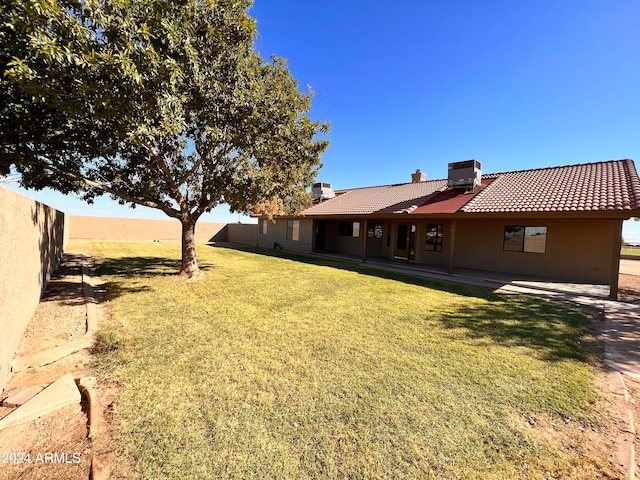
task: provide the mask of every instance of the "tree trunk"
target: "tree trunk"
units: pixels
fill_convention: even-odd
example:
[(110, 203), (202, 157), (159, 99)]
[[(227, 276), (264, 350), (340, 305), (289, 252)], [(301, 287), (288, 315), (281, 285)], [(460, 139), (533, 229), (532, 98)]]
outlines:
[(196, 221), (191, 218), (181, 219), (182, 231), (182, 259), (180, 275), (190, 278), (201, 275), (197, 262), (196, 256), (195, 229)]

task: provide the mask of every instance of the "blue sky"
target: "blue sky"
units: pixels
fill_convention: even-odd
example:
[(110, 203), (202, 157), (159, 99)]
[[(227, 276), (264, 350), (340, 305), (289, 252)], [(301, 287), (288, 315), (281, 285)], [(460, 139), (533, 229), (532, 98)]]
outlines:
[[(303, 89), (310, 84), (316, 93), (311, 116), (331, 122), (330, 147), (324, 156), (319, 180), (331, 183), (337, 188), (406, 182), (417, 167), (423, 169), (429, 179), (446, 178), (447, 163), (474, 158), (481, 162), (484, 173), (627, 158), (640, 161), (640, 136), (639, 131), (640, 93), (637, 86), (640, 75), (640, 3), (635, 0), (581, 1), (490, 1), (433, 0), (394, 2), (375, 0), (354, 0), (311, 2), (296, 0), (256, 0), (250, 14), (259, 22), (256, 46), (265, 59), (272, 54), (287, 58), (290, 70)], [(29, 195), (73, 214), (164, 218), (162, 213), (140, 208), (131, 211), (106, 198), (91, 208), (72, 198), (62, 199), (43, 193)], [(230, 221), (245, 220), (221, 207), (202, 221)], [(640, 242), (640, 222), (626, 222), (624, 240)]]

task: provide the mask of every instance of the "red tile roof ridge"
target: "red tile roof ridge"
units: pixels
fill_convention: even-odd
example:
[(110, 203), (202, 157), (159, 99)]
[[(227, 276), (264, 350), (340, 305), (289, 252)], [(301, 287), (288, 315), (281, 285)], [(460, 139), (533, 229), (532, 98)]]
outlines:
[[(533, 172), (547, 170), (553, 170), (602, 164), (611, 163), (629, 162), (634, 163), (633, 159), (626, 158), (626, 159), (595, 161), (596, 162), (579, 163), (566, 165), (542, 167), (535, 168), (487, 173), (482, 173), (482, 178), (496, 178), (503, 175), (520, 173), (525, 172)], [(436, 179), (426, 180), (422, 182), (409, 182), (390, 184), (374, 185), (358, 187), (337, 189), (333, 191), (336, 193), (345, 193), (350, 191), (386, 187), (396, 187), (408, 185), (415, 183), (426, 183), (447, 181), (447, 177), (440, 179)]]
[(445, 178), (443, 179), (435, 179), (427, 180), (420, 182), (410, 182), (391, 184), (374, 185), (368, 186), (358, 187), (339, 189), (334, 190), (335, 193), (342, 193), (343, 194), (352, 191), (357, 190), (361, 190), (374, 188), (393, 187), (397, 187), (415, 184), (416, 183), (435, 183), (444, 181), (448, 180)]
[(540, 167), (529, 169), (525, 169), (506, 171), (484, 174), (483, 172), (482, 177), (488, 176), (489, 177), (520, 173), (525, 172), (533, 172), (547, 170), (553, 170), (569, 168), (576, 167), (581, 167), (600, 164), (629, 162), (634, 163), (633, 159), (625, 158), (627, 159), (622, 159), (614, 160), (616, 159), (582, 163), (556, 166)]
[(464, 212), (535, 212), (558, 211), (591, 211), (636, 210), (640, 208), (640, 182), (632, 159), (624, 159), (506, 172), (497, 175), (493, 184), (460, 209)]

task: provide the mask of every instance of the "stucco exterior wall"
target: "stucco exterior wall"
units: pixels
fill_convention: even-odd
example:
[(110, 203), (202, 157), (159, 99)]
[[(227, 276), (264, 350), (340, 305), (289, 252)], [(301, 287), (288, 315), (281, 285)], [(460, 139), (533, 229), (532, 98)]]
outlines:
[(276, 241), (283, 249), (288, 250), (302, 252), (311, 252), (313, 239), (313, 221), (308, 219), (300, 219), (299, 240), (287, 240), (287, 219), (278, 219), (274, 222), (267, 222), (267, 233), (258, 233), (256, 236), (256, 245), (267, 248), (272, 248)]
[[(458, 266), (543, 276), (605, 284), (609, 283), (611, 274), (612, 256), (614, 252), (614, 233), (620, 220), (559, 220), (484, 219), (480, 220), (458, 220), (456, 230), (455, 259)], [(507, 251), (503, 250), (504, 227), (508, 225), (547, 226), (546, 253), (531, 253)], [(448, 241), (445, 234), (445, 243)]]
[[(73, 215), (69, 222), (70, 238), (79, 239), (121, 241), (181, 241), (181, 225), (179, 221), (174, 219), (160, 220), (153, 220), (118, 218), (81, 216)], [(197, 222), (195, 234), (197, 242), (220, 241), (227, 241), (226, 223)]]
[[(450, 236), (451, 222), (448, 220), (439, 219), (439, 220), (422, 221), (417, 222), (416, 245), (416, 253), (415, 260), (417, 263), (421, 263), (435, 265), (447, 265), (449, 258), (449, 240)], [(427, 223), (439, 224), (443, 224), (443, 238), (442, 251), (427, 251), (426, 248)]]
[[(455, 266), (593, 283), (607, 284), (611, 281), (614, 259), (616, 231), (620, 226), (620, 219), (561, 219), (483, 218), (479, 219), (457, 219), (454, 251), (455, 257)], [(448, 266), (451, 251), (452, 219), (403, 218), (402, 221), (371, 220), (370, 223), (382, 223), (384, 236), (380, 239), (367, 237), (367, 256), (380, 256), (392, 259), (394, 255), (398, 223), (416, 224), (414, 263)], [(285, 249), (309, 252), (313, 251), (313, 221), (308, 219), (300, 220), (301, 239), (297, 242), (286, 240), (286, 220), (280, 219), (275, 223), (268, 222), (267, 234), (257, 234), (257, 245), (271, 249), (276, 241)], [(548, 227), (544, 253), (504, 251), (504, 229), (507, 225)], [(360, 237), (339, 236), (339, 225), (341, 221), (353, 221), (353, 219), (323, 219), (325, 232), (325, 252), (362, 256), (363, 236), (367, 234), (362, 218)], [(442, 251), (426, 251), (426, 236), (428, 223), (443, 224), (443, 236)]]
[(68, 237), (65, 227), (65, 214), (10, 190), (0, 187), (0, 255), (2, 259), (0, 266), (0, 392), (4, 389), (10, 370), (10, 363), (27, 326), (38, 304), (47, 282), (62, 256)]
[(226, 227), (226, 241), (241, 244), (255, 246), (258, 242), (258, 224), (228, 224)]

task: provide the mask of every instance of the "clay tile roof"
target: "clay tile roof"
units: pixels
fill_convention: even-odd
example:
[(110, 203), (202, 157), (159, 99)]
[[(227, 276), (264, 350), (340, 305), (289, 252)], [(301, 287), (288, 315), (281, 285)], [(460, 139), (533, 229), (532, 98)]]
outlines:
[(431, 196), (424, 204), (411, 212), (413, 214), (445, 214), (458, 212), (463, 206), (469, 202), (489, 185), (493, 182), (493, 178), (482, 177), (481, 185), (472, 190), (467, 190), (459, 188), (448, 188)]
[(470, 213), (553, 212), (622, 211), (640, 210), (640, 180), (632, 160), (625, 159), (585, 164), (488, 174), (482, 175), (482, 186), (468, 194), (459, 189), (447, 188), (447, 180), (441, 180), (370, 187), (337, 191), (335, 198), (313, 206), (303, 212), (303, 216), (326, 215), (350, 215), (389, 214), (436, 214), (461, 212)]
[(640, 182), (632, 160), (619, 160), (594, 163), (500, 173), (489, 176), (496, 178), (493, 182), (460, 209), (461, 212), (474, 213), (599, 211), (626, 210), (635, 210), (640, 208)]
[(408, 213), (427, 201), (430, 196), (446, 187), (447, 180), (435, 180), (430, 181), (360, 188), (335, 192), (339, 195), (332, 199), (313, 206), (303, 212), (304, 216), (323, 215), (363, 215), (379, 213)]

